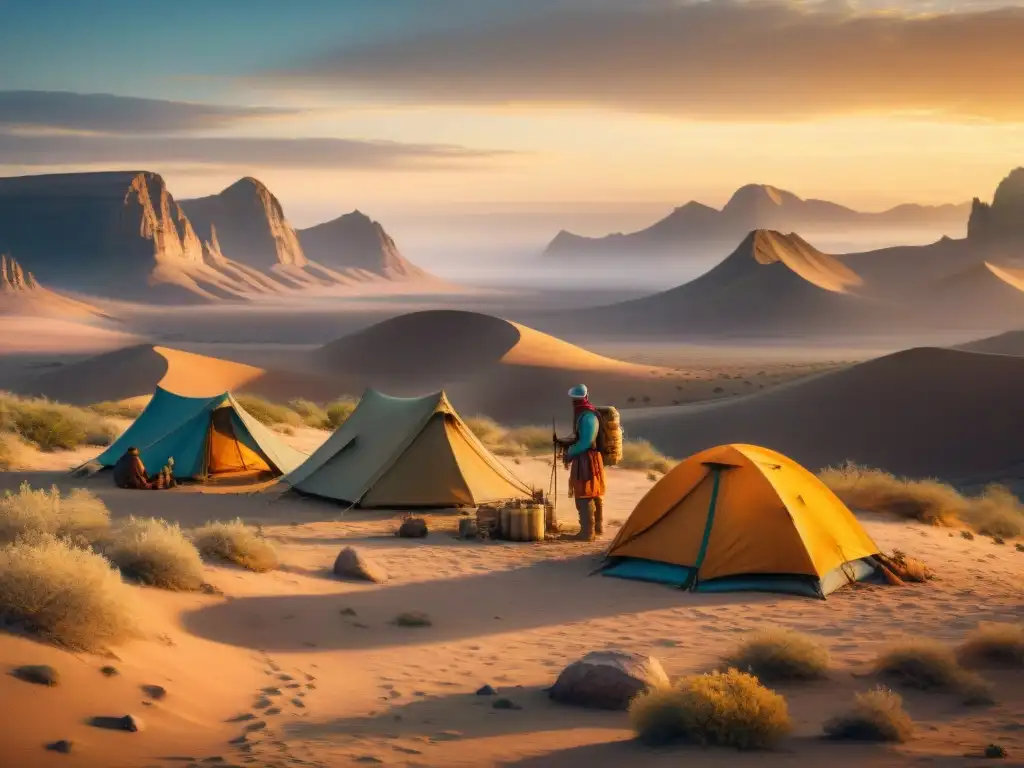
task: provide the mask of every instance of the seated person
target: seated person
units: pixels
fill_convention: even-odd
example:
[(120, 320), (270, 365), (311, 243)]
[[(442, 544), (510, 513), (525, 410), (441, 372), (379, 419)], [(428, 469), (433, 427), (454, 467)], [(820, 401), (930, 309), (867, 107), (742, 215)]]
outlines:
[(117, 487), (127, 489), (149, 489), (153, 487), (140, 456), (139, 450), (135, 447), (130, 447), (126, 452), (116, 463), (114, 467), (114, 481)]

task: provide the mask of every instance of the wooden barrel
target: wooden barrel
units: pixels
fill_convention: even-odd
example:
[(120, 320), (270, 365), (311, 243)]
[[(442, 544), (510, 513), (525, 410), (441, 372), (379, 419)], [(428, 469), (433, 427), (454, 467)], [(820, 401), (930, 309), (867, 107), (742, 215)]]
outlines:
[(514, 541), (525, 541), (526, 531), (524, 509), (518, 507), (510, 509), (511, 534), (510, 539)]
[(512, 508), (507, 505), (500, 508), (499, 513), (499, 536), (504, 539), (511, 539), (511, 528), (510, 517)]
[(528, 513), (528, 541), (543, 541), (545, 537), (546, 527), (546, 510), (544, 504), (535, 504), (530, 506)]

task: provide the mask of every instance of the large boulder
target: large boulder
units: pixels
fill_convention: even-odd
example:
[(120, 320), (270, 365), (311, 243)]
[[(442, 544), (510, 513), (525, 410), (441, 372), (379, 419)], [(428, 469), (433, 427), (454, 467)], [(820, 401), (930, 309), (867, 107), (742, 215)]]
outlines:
[(669, 685), (669, 680), (660, 663), (652, 657), (634, 653), (618, 651), (594, 651), (565, 668), (554, 685), (549, 690), (549, 698), (562, 703), (598, 709), (625, 710), (636, 695), (651, 689)]
[(387, 579), (387, 574), (383, 569), (365, 557), (353, 547), (345, 547), (336, 558), (333, 568), (334, 575), (343, 578), (355, 579), (377, 583), (384, 583)]

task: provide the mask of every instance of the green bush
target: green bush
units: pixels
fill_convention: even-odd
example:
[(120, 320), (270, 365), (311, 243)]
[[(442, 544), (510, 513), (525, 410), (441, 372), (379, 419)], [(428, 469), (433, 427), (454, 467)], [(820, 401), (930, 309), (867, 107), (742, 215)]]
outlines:
[(103, 401), (89, 406), (89, 409), (103, 416), (110, 418), (130, 419), (134, 420), (143, 412), (144, 406), (126, 403), (118, 401)]
[(294, 412), (298, 414), (304, 424), (309, 427), (317, 429), (326, 429), (328, 426), (328, 416), (324, 408), (313, 402), (305, 399), (294, 399), (288, 402), (288, 407)]
[(327, 418), (327, 427), (331, 429), (336, 429), (342, 425), (351, 415), (357, 406), (359, 401), (349, 398), (341, 398), (331, 402), (327, 405), (325, 410)]

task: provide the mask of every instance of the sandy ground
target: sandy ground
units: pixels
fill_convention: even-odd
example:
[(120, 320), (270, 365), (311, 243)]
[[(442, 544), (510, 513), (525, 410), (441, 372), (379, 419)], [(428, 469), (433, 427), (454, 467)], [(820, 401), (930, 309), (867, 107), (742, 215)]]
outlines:
[[(0, 763), (15, 766), (77, 766), (95, 768), (218, 764), (270, 766), (515, 766), (730, 765), (969, 766), (980, 762), (964, 756), (994, 742), (1005, 746), (1014, 765), (1024, 753), (1024, 674), (993, 674), (997, 704), (971, 709), (942, 694), (909, 695), (906, 704), (918, 723), (917, 737), (900, 747), (828, 744), (817, 739), (822, 722), (875, 683), (859, 676), (882, 643), (909, 634), (956, 642), (981, 620), (1021, 620), (1021, 553), (979, 537), (970, 542), (945, 530), (869, 518), (864, 524), (883, 549), (898, 547), (939, 569), (942, 579), (927, 586), (869, 587), (838, 592), (826, 602), (768, 595), (690, 595), (677, 590), (589, 575), (600, 560), (602, 543), (468, 543), (453, 538), (458, 515), (433, 514), (427, 540), (397, 540), (398, 514), (353, 512), (341, 516), (341, 507), (278, 493), (209, 493), (193, 488), (153, 494), (119, 491), (102, 476), (82, 483), (103, 497), (115, 515), (153, 515), (189, 525), (239, 516), (262, 527), (282, 553), (282, 569), (261, 575), (224, 567), (209, 568), (209, 579), (224, 595), (173, 594), (139, 587), (140, 611), (149, 637), (117, 648), (114, 659), (67, 653), (16, 637), (0, 635), (0, 656), (5, 666), (50, 662), (64, 677), (52, 690), (0, 677), (5, 716), (0, 721)], [(742, 754), (727, 750), (674, 749), (656, 752), (632, 743), (626, 715), (555, 706), (542, 693), (564, 666), (592, 649), (619, 648), (653, 654), (672, 676), (705, 670), (746, 631), (777, 624), (813, 634), (827, 643), (835, 659), (831, 680), (784, 689), (797, 729), (775, 752)], [(607, 507), (612, 533), (652, 483), (644, 472), (611, 470)], [(354, 544), (388, 572), (386, 585), (338, 581), (328, 574), (338, 550)], [(92, 715), (140, 715), (146, 729), (136, 734), (106, 731), (83, 724)], [(0, 474), (0, 488), (20, 483), (75, 485), (65, 473), (36, 472)], [(527, 459), (511, 465), (525, 480), (546, 488), (551, 467), (543, 460)], [(474, 691), (488, 683), (523, 709), (498, 711)], [(390, 622), (409, 609), (427, 612), (434, 626), (402, 629)], [(45, 752), (41, 745), (63, 737), (75, 742), (71, 756)], [(147, 702), (140, 685), (164, 685), (166, 699)], [(295, 435), (307, 449), (316, 444), (317, 432)], [(571, 503), (559, 499), (560, 518), (571, 518)], [(107, 663), (122, 674), (107, 679), (98, 670)]]

